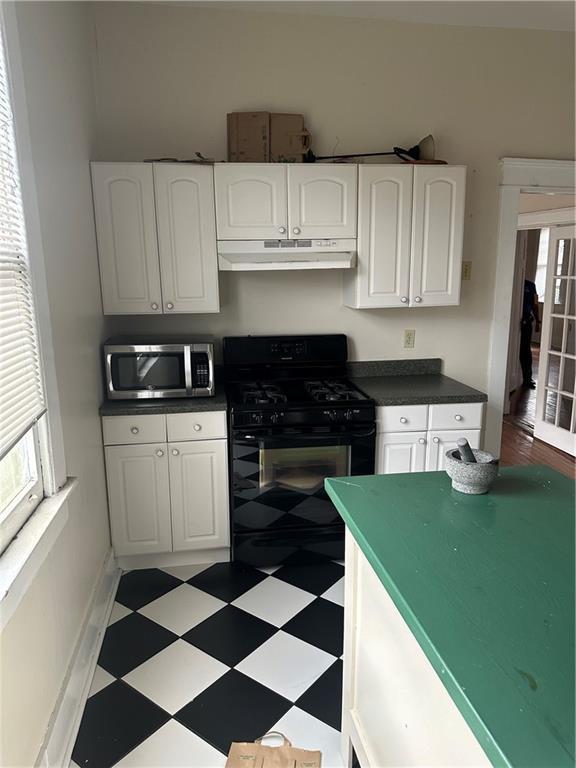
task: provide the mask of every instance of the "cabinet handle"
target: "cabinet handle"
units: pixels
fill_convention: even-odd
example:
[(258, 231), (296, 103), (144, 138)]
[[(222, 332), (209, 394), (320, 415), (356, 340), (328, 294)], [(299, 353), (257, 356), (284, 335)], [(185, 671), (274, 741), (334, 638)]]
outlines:
[(419, 438), (418, 442), (420, 443), (418, 444), (422, 444), (422, 445), (426, 443), (426, 442), (425, 438)]
[(456, 414), (454, 417), (456, 421), (461, 421), (463, 420), (463, 416), (459, 414)]
[(164, 451), (160, 449), (159, 448), (156, 452), (156, 456), (159, 457), (163, 457), (164, 455)]
[(179, 450), (175, 448), (173, 448), (171, 452), (173, 456), (178, 456), (179, 454)]
[(174, 308), (174, 304), (170, 302), (169, 301), (166, 305), (166, 309), (171, 310)]
[(158, 303), (154, 302), (152, 303), (151, 304), (151, 309), (154, 310), (158, 310), (159, 306)]
[(296, 235), (300, 234), (301, 231), (300, 228), (296, 227), (294, 227), (292, 231)]
[(194, 424), (193, 427), (194, 431), (198, 432), (201, 431), (202, 428), (200, 424)]
[(416, 296), (414, 300), (416, 303), (420, 303), (422, 302), (422, 298), (420, 296)]
[(434, 437), (433, 440), (434, 443), (437, 444), (441, 441), (440, 440), (438, 437)]
[(408, 303), (408, 297), (404, 296), (402, 297), (401, 298), (401, 302), (404, 303)]
[(139, 433), (139, 428), (135, 426), (132, 426), (130, 429), (131, 433), (135, 435)]
[(401, 422), (399, 423), (406, 424), (408, 421), (409, 420), (405, 417), (400, 417), (399, 421)]
[(279, 226), (278, 229), (279, 233), (284, 234), (286, 231), (286, 227), (282, 226)]

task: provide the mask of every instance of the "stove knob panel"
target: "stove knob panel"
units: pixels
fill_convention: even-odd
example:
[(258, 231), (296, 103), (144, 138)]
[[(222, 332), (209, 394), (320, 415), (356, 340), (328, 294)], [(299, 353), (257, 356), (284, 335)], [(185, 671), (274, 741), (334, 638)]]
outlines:
[(261, 424), (262, 422), (262, 413), (256, 412), (254, 412), (249, 414), (249, 420), (251, 424)]

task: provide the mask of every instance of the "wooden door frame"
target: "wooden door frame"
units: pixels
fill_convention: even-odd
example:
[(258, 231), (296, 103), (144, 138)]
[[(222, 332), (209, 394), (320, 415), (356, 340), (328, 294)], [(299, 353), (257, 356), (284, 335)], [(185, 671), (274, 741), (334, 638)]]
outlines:
[(576, 170), (576, 160), (542, 160), (518, 158), (503, 158), (500, 162), (499, 205), (499, 217), (497, 235), (497, 250), (493, 308), (487, 389), (488, 399), (486, 417), (485, 448), (498, 456), (500, 452), (503, 413), (507, 395), (506, 390), (507, 368), (515, 261), (516, 235), (518, 229), (519, 199), (521, 192), (550, 192), (562, 194), (576, 194), (575, 176)]

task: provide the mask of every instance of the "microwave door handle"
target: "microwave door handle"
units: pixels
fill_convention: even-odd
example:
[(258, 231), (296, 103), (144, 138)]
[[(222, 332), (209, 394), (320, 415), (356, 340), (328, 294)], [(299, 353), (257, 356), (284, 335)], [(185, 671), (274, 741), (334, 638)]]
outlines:
[(184, 362), (185, 384), (186, 393), (189, 397), (193, 397), (193, 393), (192, 364), (192, 347), (189, 345), (184, 345), (183, 349), (184, 357)]
[(108, 395), (111, 396), (114, 392), (114, 386), (112, 374), (112, 353), (105, 353), (105, 367), (106, 387)]

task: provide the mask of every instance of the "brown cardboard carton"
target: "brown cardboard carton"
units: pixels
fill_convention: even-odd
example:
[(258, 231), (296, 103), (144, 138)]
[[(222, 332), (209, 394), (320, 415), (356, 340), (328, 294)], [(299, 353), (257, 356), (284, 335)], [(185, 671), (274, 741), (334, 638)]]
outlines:
[(266, 112), (236, 112), (227, 114), (228, 136), (228, 162), (270, 162), (270, 114)]
[(301, 162), (309, 146), (309, 135), (305, 128), (303, 115), (299, 114), (271, 113), (270, 118), (270, 161), (275, 162)]

